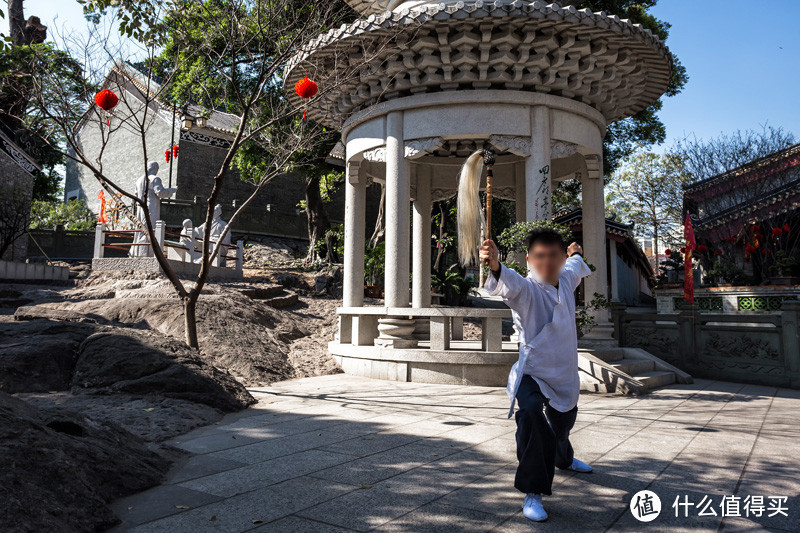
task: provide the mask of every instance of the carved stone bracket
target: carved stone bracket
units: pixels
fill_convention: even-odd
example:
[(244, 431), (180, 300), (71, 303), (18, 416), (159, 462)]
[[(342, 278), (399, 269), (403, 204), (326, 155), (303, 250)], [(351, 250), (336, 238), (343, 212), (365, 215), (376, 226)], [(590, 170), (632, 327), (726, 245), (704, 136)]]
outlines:
[(372, 162), (385, 162), (386, 158), (386, 146), (381, 146), (379, 147), (365, 151), (362, 153), (364, 160)]
[(602, 178), (602, 165), (601, 158), (597, 155), (589, 155), (585, 157), (585, 161), (587, 169), (587, 178)]
[(571, 143), (563, 141), (553, 141), (551, 144), (551, 159), (556, 159), (568, 157), (574, 155), (578, 153), (576, 144)]
[(351, 184), (356, 184), (364, 182), (364, 178), (360, 174), (360, 161), (349, 161), (347, 164), (347, 175), (348, 179)]
[(439, 137), (431, 137), (429, 138), (425, 138), (417, 139), (405, 142), (405, 158), (412, 160), (417, 159), (425, 155), (431, 154), (431, 153), (442, 145), (442, 139)]
[(225, 139), (193, 131), (182, 131), (180, 134), (180, 139), (186, 141), (204, 145), (213, 146), (223, 148), (229, 148), (231, 144), (227, 139)]
[(531, 148), (530, 139), (526, 137), (516, 136), (492, 135), (489, 140), (498, 150), (505, 151), (524, 157), (530, 156)]

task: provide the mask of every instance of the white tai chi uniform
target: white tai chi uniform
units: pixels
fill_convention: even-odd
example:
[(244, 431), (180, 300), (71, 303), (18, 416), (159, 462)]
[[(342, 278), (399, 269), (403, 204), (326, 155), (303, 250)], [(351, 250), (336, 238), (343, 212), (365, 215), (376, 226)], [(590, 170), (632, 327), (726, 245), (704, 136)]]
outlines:
[(508, 417), (513, 415), (517, 392), (523, 375), (530, 375), (538, 384), (542, 393), (549, 401), (550, 406), (560, 412), (567, 412), (574, 408), (578, 401), (580, 386), (578, 371), (577, 339), (574, 291), (583, 277), (592, 273), (581, 256), (576, 254), (568, 258), (559, 278), (558, 289), (540, 279), (532, 271), (527, 278), (502, 265), (499, 278), (489, 274), (484, 288), (492, 295), (499, 295), (512, 310), (513, 319), (519, 334), (519, 359), (512, 368), (508, 378), (507, 392), (511, 403)]

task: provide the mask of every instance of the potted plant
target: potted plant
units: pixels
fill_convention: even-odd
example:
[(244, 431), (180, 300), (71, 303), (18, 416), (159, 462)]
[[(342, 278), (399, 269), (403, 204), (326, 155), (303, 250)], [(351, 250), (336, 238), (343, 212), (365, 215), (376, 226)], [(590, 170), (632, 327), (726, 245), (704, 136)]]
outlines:
[(467, 306), (468, 301), (468, 297), (474, 288), (474, 286), (470, 280), (465, 278), (458, 269), (457, 265), (453, 265), (441, 274), (434, 274), (432, 277), (432, 285), (436, 291), (442, 294), (445, 305), (456, 306)]
[(385, 243), (380, 242), (373, 248), (367, 245), (365, 252), (365, 296), (372, 298), (383, 298), (383, 287), (385, 263)]
[(725, 287), (738, 286), (748, 284), (749, 280), (748, 277), (743, 269), (731, 261), (722, 257), (718, 257), (711, 269), (705, 272), (704, 283), (708, 285), (715, 285), (719, 287)]
[(798, 272), (800, 265), (797, 258), (788, 254), (785, 250), (780, 250), (775, 253), (775, 258), (773, 263), (768, 269), (770, 274), (769, 281), (769, 285), (795, 285), (800, 284), (800, 279)]

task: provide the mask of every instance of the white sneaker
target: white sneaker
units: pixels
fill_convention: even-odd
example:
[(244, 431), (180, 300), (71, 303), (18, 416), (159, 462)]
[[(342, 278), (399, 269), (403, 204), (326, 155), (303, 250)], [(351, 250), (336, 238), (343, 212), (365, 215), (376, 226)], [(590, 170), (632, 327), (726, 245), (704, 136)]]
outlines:
[(583, 473), (587, 473), (592, 472), (593, 468), (589, 465), (579, 460), (574, 458), (572, 463), (568, 469), (576, 472)]
[(540, 522), (547, 520), (548, 516), (542, 505), (541, 494), (527, 494), (524, 500), (523, 507), (523, 513), (525, 517), (533, 521)]

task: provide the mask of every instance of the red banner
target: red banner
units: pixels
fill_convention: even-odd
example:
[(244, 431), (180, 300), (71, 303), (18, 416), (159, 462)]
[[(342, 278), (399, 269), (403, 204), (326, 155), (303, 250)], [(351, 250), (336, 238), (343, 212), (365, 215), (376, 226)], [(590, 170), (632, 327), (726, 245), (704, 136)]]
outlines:
[(689, 212), (687, 211), (684, 224), (685, 253), (684, 254), (684, 268), (685, 272), (684, 281), (684, 300), (690, 303), (694, 303), (694, 287), (692, 259), (693, 251), (696, 247), (696, 242)]
[(98, 220), (99, 223), (107, 224), (106, 206), (105, 199), (104, 191), (101, 189), (99, 192), (97, 197), (100, 201), (100, 210)]

